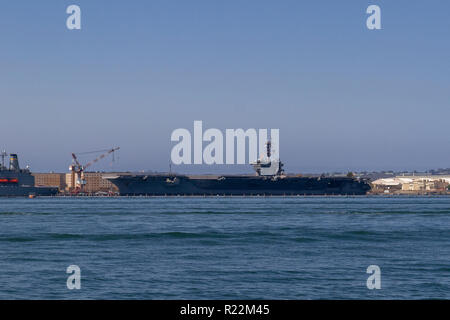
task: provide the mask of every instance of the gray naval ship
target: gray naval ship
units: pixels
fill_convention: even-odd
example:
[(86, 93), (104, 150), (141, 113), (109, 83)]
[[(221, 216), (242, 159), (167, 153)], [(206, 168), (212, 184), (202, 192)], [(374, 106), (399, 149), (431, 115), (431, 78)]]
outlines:
[(205, 175), (201, 176), (174, 174), (164, 174), (160, 173), (154, 174), (123, 174), (106, 176), (105, 178), (118, 187), (120, 195), (126, 195), (130, 196), (137, 195), (170, 196), (182, 195), (215, 196), (219, 195), (232, 196), (270, 195), (279, 196), (310, 195), (365, 195), (371, 188), (369, 182), (351, 177), (311, 177), (284, 175), (283, 165), (280, 160), (271, 160), (270, 143), (268, 143), (267, 156), (252, 163), (255, 173), (254, 175)]
[(28, 168), (24, 169), (20, 169), (18, 158), (17, 154), (10, 154), (10, 160), (9, 167), (6, 168), (4, 159), (7, 155), (4, 151), (1, 155), (2, 159), (0, 166), (0, 197), (8, 197), (31, 196), (48, 196), (55, 195), (58, 191), (58, 187), (35, 187), (35, 180)]

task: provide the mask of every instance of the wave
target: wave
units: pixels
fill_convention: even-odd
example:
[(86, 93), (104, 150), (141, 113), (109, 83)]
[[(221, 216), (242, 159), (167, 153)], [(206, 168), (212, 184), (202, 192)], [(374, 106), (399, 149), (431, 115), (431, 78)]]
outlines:
[(24, 212), (10, 211), (5, 211), (1, 212), (0, 210), (0, 215), (24, 215), (28, 214)]
[(282, 233), (266, 231), (232, 232), (217, 232), (213, 231), (197, 232), (190, 232), (172, 231), (170, 232), (142, 233), (118, 233), (96, 234), (55, 233), (40, 233), (30, 236), (6, 236), (0, 237), (0, 242), (16, 242), (39, 241), (59, 241), (70, 240), (102, 242), (103, 241), (138, 240), (150, 240), (154, 239), (177, 240), (189, 239), (210, 240), (223, 240), (225, 239), (241, 241), (262, 241), (266, 240), (275, 241), (312, 242), (319, 240), (303, 236), (299, 237), (294, 235), (287, 235)]
[(20, 236), (0, 237), (0, 242), (21, 242), (34, 241), (57, 240), (77, 240), (100, 241), (125, 240), (140, 240), (166, 238), (179, 239), (200, 238), (198, 239), (207, 238), (212, 238), (216, 239), (229, 237), (229, 235), (223, 233), (207, 232), (196, 233), (184, 232), (164, 232), (162, 233), (143, 233), (133, 234), (134, 233), (89, 234), (56, 233), (48, 233), (44, 234), (40, 233), (33, 236), (26, 236), (22, 237)]

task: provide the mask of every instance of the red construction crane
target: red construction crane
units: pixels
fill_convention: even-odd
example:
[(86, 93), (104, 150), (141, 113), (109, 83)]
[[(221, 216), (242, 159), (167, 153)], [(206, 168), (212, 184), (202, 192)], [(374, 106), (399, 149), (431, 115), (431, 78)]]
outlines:
[[(89, 167), (100, 160), (120, 149), (120, 147), (116, 147), (111, 149), (80, 153), (78, 154), (85, 154), (96, 153), (100, 152), (107, 151), (95, 159), (89, 162), (85, 166), (81, 165), (75, 153), (72, 153), (72, 157), (73, 163), (69, 168), (71, 172), (72, 177), (71, 178), (71, 183), (70, 190), (73, 192), (78, 192), (83, 191), (83, 188), (86, 183), (83, 172)], [(113, 156), (114, 158), (114, 153)]]

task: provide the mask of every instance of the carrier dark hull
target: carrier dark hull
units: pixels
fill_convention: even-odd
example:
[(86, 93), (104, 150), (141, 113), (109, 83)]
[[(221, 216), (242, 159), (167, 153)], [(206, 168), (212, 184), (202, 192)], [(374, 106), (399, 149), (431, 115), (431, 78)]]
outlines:
[(152, 195), (156, 196), (191, 195), (206, 195), (210, 196), (223, 195), (234, 196), (267, 195), (280, 195), (284, 196), (293, 195), (364, 195), (371, 189), (367, 182), (345, 177), (327, 177), (323, 178), (311, 177), (290, 177), (235, 176), (205, 176), (201, 177), (195, 176), (154, 174), (152, 175), (123, 175), (106, 178), (118, 187), (120, 195)]

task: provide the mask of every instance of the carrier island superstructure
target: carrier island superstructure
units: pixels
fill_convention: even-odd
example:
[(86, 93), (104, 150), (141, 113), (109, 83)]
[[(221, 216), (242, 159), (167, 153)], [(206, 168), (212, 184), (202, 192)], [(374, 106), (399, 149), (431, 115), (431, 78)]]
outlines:
[(128, 174), (111, 175), (104, 177), (118, 187), (120, 195), (139, 195), (172, 196), (180, 195), (215, 196), (219, 195), (232, 196), (273, 195), (285, 196), (296, 195), (365, 195), (371, 188), (367, 181), (351, 177), (312, 177), (285, 175), (282, 162), (278, 159), (271, 159), (271, 145), (268, 141), (266, 155), (252, 164), (256, 174), (250, 175), (188, 175), (168, 173)]

